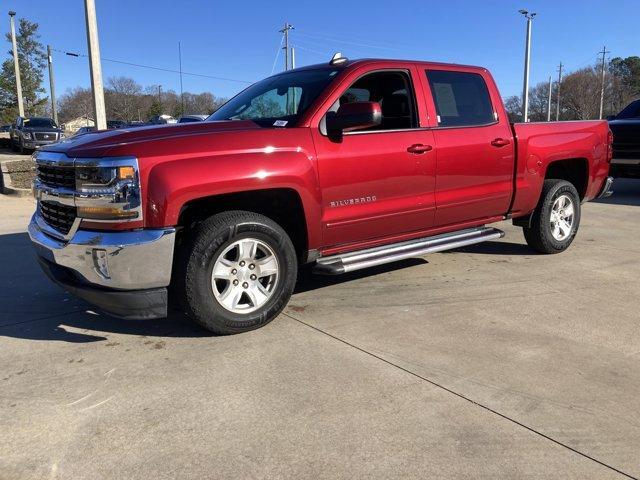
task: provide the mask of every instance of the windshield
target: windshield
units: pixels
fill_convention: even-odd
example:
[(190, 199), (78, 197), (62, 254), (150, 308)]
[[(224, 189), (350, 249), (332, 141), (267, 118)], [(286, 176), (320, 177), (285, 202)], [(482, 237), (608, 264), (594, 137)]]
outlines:
[(29, 119), (24, 119), (24, 127), (35, 128), (57, 128), (56, 124), (54, 123), (52, 119), (46, 118), (33, 118)]
[(251, 120), (264, 127), (274, 126), (279, 127), (292, 126), (300, 116), (329, 84), (337, 74), (339, 70), (327, 69), (295, 71), (270, 77), (254, 84), (230, 100), (208, 118), (207, 121), (224, 120)]
[(640, 100), (633, 102), (623, 109), (616, 117), (616, 119), (640, 118)]

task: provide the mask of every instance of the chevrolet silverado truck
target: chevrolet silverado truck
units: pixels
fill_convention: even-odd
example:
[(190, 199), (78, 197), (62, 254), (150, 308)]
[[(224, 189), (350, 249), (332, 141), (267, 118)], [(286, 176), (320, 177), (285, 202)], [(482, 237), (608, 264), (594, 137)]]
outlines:
[(334, 275), (503, 237), (503, 232), (487, 225), (507, 219), (522, 227), (526, 241), (536, 251), (551, 254), (567, 250), (578, 230), (582, 203), (610, 193), (611, 134), (605, 121), (510, 124), (493, 77), (485, 68), (449, 64), (390, 60), (349, 60), (336, 56), (331, 62), (287, 71), (258, 82), (238, 94), (203, 122), (88, 133), (36, 151), (37, 177), (33, 187), (38, 206), (28, 230), (44, 271), (60, 286), (117, 317), (150, 318), (166, 316), (170, 297), (199, 324), (217, 334), (238, 333), (266, 325), (285, 307), (295, 287), (298, 270), (308, 264), (317, 273)]

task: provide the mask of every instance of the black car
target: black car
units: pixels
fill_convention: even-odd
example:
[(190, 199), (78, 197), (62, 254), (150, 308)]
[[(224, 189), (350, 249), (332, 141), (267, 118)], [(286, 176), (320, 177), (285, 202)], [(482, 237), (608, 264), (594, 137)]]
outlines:
[(42, 146), (58, 142), (60, 139), (64, 138), (64, 133), (58, 126), (53, 119), (44, 117), (30, 117), (32, 118), (17, 117), (10, 130), (10, 137), (11, 147), (21, 153), (34, 150)]
[(615, 177), (630, 178), (640, 178), (640, 100), (636, 100), (623, 109), (618, 115), (609, 118), (609, 125), (614, 137), (613, 144), (613, 158), (611, 162), (611, 175)]

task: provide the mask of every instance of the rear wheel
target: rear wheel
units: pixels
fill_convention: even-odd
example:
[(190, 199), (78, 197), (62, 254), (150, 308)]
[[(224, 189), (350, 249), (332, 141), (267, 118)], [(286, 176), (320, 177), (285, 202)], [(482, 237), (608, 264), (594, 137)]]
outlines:
[(544, 182), (540, 200), (531, 218), (530, 226), (523, 228), (525, 238), (529, 246), (542, 253), (550, 254), (559, 253), (567, 249), (572, 242), (578, 230), (580, 219), (580, 199), (576, 188), (569, 182), (557, 179), (549, 179)]
[(239, 333), (261, 327), (275, 318), (286, 305), (294, 289), (297, 273), (296, 252), (290, 239), (284, 230), (269, 218), (251, 212), (233, 211), (214, 215), (200, 224), (191, 243), (185, 248), (183, 269), (178, 275), (178, 293), (187, 312), (198, 324), (217, 334)]

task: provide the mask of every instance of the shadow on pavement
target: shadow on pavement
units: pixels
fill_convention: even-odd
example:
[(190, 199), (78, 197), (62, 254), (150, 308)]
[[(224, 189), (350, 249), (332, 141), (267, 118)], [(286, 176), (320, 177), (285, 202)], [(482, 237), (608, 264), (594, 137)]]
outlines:
[(124, 320), (111, 317), (65, 292), (50, 281), (40, 269), (36, 261), (27, 233), (14, 234), (0, 235), (0, 336), (36, 340), (64, 341), (74, 343), (93, 342), (106, 340), (105, 333), (115, 333), (141, 336), (196, 337), (210, 336), (210, 333), (192, 323), (180, 312), (171, 312), (168, 318), (153, 320)]
[(593, 201), (596, 203), (600, 203), (617, 205), (640, 206), (640, 179), (625, 179), (619, 178), (614, 181), (612, 188), (613, 194), (609, 197)]
[(540, 255), (526, 244), (501, 241), (487, 241), (481, 243), (446, 251), (442, 253), (460, 253), (460, 252), (476, 254), (499, 255), (506, 255), (531, 256)]
[(424, 258), (412, 258), (409, 259), (356, 271), (340, 275), (316, 275), (311, 272), (311, 267), (306, 267), (300, 272), (297, 284), (294, 293), (301, 293), (314, 290), (355, 280), (411, 267), (428, 263)]

